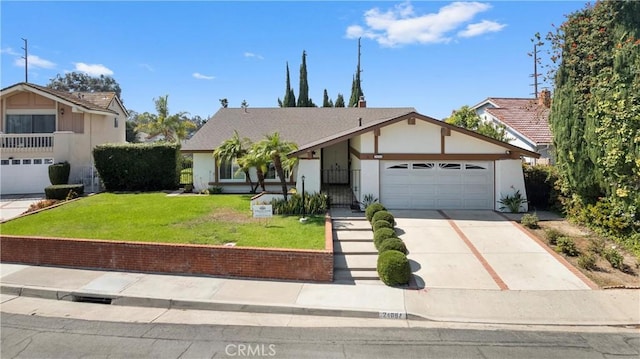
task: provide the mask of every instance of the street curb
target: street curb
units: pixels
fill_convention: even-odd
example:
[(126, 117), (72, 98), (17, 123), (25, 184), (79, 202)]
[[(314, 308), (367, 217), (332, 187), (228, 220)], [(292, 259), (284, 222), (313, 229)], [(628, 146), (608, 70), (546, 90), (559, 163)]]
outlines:
[[(344, 317), (361, 318), (381, 318), (381, 311), (373, 311), (348, 309), (314, 308), (295, 306), (273, 305), (275, 304), (265, 305), (250, 303), (240, 303), (220, 301), (204, 301), (180, 299), (173, 299), (127, 296), (110, 293), (88, 292), (61, 290), (53, 288), (0, 284), (0, 294), (12, 295), (20, 297), (31, 297), (44, 299), (74, 301), (92, 301), (111, 300), (109, 305), (190, 310), (201, 310), (258, 313), (269, 314), (283, 314), (298, 315)], [(404, 319), (417, 320), (429, 320), (411, 313), (399, 313), (404, 315)]]

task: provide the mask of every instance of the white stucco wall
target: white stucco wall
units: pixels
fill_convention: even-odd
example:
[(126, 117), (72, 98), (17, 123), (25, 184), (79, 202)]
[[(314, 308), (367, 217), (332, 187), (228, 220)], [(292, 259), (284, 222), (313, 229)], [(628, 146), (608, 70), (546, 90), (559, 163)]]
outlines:
[[(373, 132), (369, 132), (362, 134), (359, 136), (354, 136), (359, 138), (360, 145), (360, 149), (355, 148), (361, 153), (373, 153), (374, 151), (374, 137)], [(353, 138), (352, 141), (354, 141)]]
[(209, 187), (208, 183), (214, 180), (215, 176), (215, 161), (211, 153), (193, 153), (193, 180), (194, 190), (197, 191), (205, 190)]
[(401, 121), (380, 129), (380, 135), (378, 139), (378, 147), (379, 153), (440, 153), (440, 144), (441, 134), (440, 127), (420, 120), (416, 120), (415, 125), (409, 125), (407, 121)]
[(361, 187), (360, 196), (371, 194), (376, 198), (380, 198), (380, 173), (379, 175), (380, 167), (380, 160), (360, 160), (361, 178)]
[(302, 176), (305, 175), (305, 193), (316, 193), (320, 192), (321, 187), (320, 178), (320, 159), (302, 159), (298, 161), (296, 177), (296, 189), (298, 193), (302, 193)]
[(471, 136), (460, 133), (452, 130), (450, 136), (445, 136), (445, 153), (452, 154), (461, 153), (465, 154), (476, 153), (505, 153), (505, 148), (479, 139)]
[[(518, 159), (512, 160), (503, 160), (495, 161), (495, 195), (496, 201), (495, 206), (495, 210), (500, 211), (509, 211), (507, 210), (501, 210), (502, 205), (497, 201), (507, 196), (513, 196), (515, 192), (519, 190), (523, 197), (526, 199), (527, 195), (524, 183), (524, 177), (522, 167), (522, 161)], [(520, 206), (520, 211), (523, 212), (528, 211), (528, 205), (526, 202)]]

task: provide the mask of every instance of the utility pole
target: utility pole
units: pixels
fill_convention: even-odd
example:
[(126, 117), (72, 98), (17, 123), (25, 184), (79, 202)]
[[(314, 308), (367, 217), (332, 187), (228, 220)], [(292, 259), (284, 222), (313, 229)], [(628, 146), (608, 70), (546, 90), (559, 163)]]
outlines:
[(24, 59), (25, 63), (25, 83), (28, 83), (28, 44), (27, 39), (23, 38), (22, 39), (24, 42), (24, 47), (22, 48), (24, 51), (24, 55), (22, 58)]
[(534, 92), (533, 94), (537, 99), (539, 94), (538, 91), (538, 78), (540, 75), (537, 68), (540, 61), (538, 54), (539, 53), (538, 46), (541, 46), (545, 44), (541, 40), (539, 33), (536, 33), (531, 40), (533, 44), (533, 52), (528, 55), (533, 57), (534, 65), (534, 73), (529, 77), (533, 77), (534, 83), (532, 84), (534, 87)]

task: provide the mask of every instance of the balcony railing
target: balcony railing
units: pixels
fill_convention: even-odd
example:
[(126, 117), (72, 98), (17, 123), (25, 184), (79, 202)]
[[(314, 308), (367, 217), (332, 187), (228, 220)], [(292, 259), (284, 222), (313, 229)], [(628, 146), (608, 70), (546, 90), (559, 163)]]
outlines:
[(0, 146), (4, 152), (53, 152), (54, 138), (53, 134), (0, 134)]

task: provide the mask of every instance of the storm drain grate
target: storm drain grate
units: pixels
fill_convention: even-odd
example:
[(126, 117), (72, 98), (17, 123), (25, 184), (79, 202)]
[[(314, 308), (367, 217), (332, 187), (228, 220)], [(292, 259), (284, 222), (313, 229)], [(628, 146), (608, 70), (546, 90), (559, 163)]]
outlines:
[(96, 304), (105, 304), (110, 305), (112, 302), (112, 298), (93, 296), (82, 296), (74, 295), (73, 298), (73, 302), (93, 303)]

